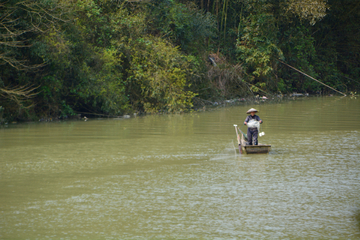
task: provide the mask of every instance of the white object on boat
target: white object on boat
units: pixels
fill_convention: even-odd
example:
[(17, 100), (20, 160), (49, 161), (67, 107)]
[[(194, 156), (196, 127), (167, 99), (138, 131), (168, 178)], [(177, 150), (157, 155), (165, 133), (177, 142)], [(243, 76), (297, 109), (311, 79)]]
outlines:
[(247, 123), (248, 128), (258, 128), (259, 129), (260, 128), (260, 124), (259, 121), (251, 120)]
[(265, 135), (265, 133), (264, 132), (260, 132), (260, 122), (255, 120), (250, 120), (247, 124), (248, 128), (257, 128), (259, 133), (259, 137), (261, 137)]

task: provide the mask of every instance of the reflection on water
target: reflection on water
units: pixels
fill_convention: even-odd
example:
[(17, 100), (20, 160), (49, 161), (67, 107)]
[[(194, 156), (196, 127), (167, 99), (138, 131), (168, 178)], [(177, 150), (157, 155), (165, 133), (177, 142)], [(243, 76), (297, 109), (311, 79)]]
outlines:
[(299, 101), (256, 106), (260, 111), (259, 115), (265, 121), (261, 129), (267, 133), (259, 141), (273, 145), (270, 154), (256, 155), (239, 155), (235, 150), (235, 135), (233, 125), (242, 123), (250, 106), (236, 106), (208, 112), (179, 115), (158, 115), (118, 120), (110, 119), (54, 123), (14, 125), (0, 129), (0, 239), (37, 238), (97, 238), (117, 239), (124, 238), (253, 238), (338, 238), (356, 239), (360, 237), (359, 211), (360, 207), (360, 123), (359, 100), (344, 98), (313, 98)]

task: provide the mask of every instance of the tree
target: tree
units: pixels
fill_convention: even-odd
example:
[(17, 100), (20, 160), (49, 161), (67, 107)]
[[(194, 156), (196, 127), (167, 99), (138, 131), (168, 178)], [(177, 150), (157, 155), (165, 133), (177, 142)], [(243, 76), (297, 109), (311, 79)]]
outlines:
[(51, 29), (56, 28), (58, 21), (65, 21), (63, 17), (66, 15), (66, 11), (68, 11), (62, 3), (54, 4), (45, 4), (40, 1), (24, 0), (26, 1), (14, 0), (11, 0), (0, 3), (0, 65), (8, 65), (18, 70), (33, 70), (41, 67), (45, 65), (45, 63), (29, 64), (29, 59), (22, 57), (21, 50), (23, 48), (28, 48), (32, 46), (31, 42), (36, 35), (50, 30)]

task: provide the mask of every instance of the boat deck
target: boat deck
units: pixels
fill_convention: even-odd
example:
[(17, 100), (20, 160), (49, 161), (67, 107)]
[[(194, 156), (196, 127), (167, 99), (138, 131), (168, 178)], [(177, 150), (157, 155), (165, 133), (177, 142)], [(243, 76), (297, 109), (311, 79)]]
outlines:
[(242, 139), (241, 140), (241, 145), (240, 143), (239, 148), (241, 148), (242, 153), (252, 154), (259, 153), (269, 153), (269, 152), (271, 149), (271, 145), (262, 144), (254, 145), (246, 145), (246, 141)]

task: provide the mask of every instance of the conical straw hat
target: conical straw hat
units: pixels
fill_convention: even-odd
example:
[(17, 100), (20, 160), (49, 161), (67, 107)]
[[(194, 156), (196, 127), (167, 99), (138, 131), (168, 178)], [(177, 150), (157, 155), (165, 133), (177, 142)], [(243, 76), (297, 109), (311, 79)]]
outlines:
[(255, 112), (255, 113), (259, 111), (253, 108), (252, 108), (250, 109), (245, 113), (250, 114), (251, 112)]

